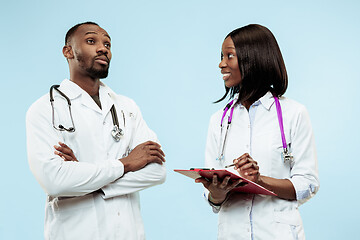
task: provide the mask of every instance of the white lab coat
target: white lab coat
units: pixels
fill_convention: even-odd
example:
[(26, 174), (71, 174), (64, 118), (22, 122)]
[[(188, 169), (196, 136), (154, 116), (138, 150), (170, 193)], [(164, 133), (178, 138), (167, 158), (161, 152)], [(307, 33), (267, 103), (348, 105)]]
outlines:
[[(140, 240), (145, 239), (143, 225), (140, 213), (139, 198), (138, 191), (164, 182), (166, 174), (165, 165), (155, 164), (150, 164), (138, 171), (124, 174), (124, 165), (118, 160), (139, 144), (148, 140), (157, 141), (156, 135), (147, 126), (135, 102), (126, 97), (115, 94), (107, 85), (101, 84), (99, 94), (102, 110), (97, 105), (92, 98), (76, 84), (68, 80), (64, 80), (59, 89), (65, 93), (71, 100), (71, 108), (76, 132), (70, 133), (65, 131), (61, 132), (54, 129), (52, 123), (52, 112), (48, 93), (36, 101), (28, 110), (26, 120), (28, 158), (31, 171), (48, 196), (45, 209), (45, 239), (81, 239), (102, 240), (107, 239)], [(67, 102), (58, 92), (54, 90), (55, 108), (55, 125), (61, 124), (67, 127), (72, 127)], [(66, 162), (54, 154), (54, 145), (58, 145), (59, 141), (63, 142), (71, 148), (79, 162)], [(113, 125), (110, 108), (115, 104), (120, 127), (124, 130), (124, 135), (118, 143), (110, 136)]]
[[(289, 179), (295, 188), (297, 200), (290, 201), (271, 196), (246, 194), (234, 194), (229, 196), (219, 209), (214, 207), (214, 212), (219, 212), (218, 231), (218, 239), (235, 240), (245, 240), (281, 239), (285, 240), (294, 239), (305, 239), (303, 227), (298, 207), (314, 195), (319, 188), (318, 171), (314, 139), (308, 114), (304, 106), (292, 100), (282, 97), (280, 101), (283, 116), (286, 141), (294, 157), (294, 164), (284, 163), (281, 157), (282, 147), (281, 136), (274, 99), (269, 92), (260, 99), (260, 104), (257, 108), (252, 128), (252, 136), (251, 138), (249, 114), (246, 108), (239, 104), (234, 109), (232, 123), (228, 133), (224, 153), (224, 160), (220, 161), (216, 160), (219, 154), (220, 138), (220, 124), (223, 111), (222, 108), (212, 116), (210, 121), (206, 149), (206, 167), (222, 168), (226, 165), (231, 164), (233, 160), (245, 153), (249, 153), (258, 164), (260, 171), (262, 175), (280, 179)], [(229, 110), (224, 120), (223, 134), (224, 136)]]

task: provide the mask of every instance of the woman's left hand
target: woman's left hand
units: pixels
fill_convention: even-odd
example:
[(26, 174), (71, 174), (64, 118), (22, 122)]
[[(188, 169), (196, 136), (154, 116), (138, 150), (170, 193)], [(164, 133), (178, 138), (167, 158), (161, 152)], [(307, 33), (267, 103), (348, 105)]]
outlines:
[(247, 179), (256, 183), (258, 182), (260, 177), (259, 166), (258, 166), (256, 161), (253, 160), (251, 156), (247, 153), (232, 161), (235, 165), (235, 170), (237, 170), (240, 175), (241, 176)]
[(55, 145), (54, 147), (57, 151), (54, 152), (55, 154), (59, 156), (66, 161), (73, 161), (78, 162), (78, 161), (73, 152), (72, 149), (65, 144), (61, 142), (59, 142), (59, 146)]

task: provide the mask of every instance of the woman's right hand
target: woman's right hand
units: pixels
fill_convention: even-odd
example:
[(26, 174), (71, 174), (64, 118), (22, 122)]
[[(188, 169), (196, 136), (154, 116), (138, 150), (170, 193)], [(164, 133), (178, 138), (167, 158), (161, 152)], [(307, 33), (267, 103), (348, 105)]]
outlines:
[(217, 205), (219, 205), (223, 202), (225, 201), (227, 194), (239, 184), (243, 181), (240, 179), (233, 182), (228, 180), (230, 180), (230, 176), (227, 176), (221, 181), (220, 182), (216, 174), (214, 174), (212, 180), (213, 181), (210, 181), (204, 178), (199, 178), (194, 181), (197, 183), (202, 183), (206, 189), (208, 189), (210, 193), (209, 194), (208, 199), (213, 203)]

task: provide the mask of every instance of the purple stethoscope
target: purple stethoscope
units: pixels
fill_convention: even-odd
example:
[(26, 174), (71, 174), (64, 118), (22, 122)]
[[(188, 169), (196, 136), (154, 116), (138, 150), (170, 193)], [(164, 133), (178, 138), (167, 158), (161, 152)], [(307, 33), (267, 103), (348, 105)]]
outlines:
[[(292, 163), (293, 161), (293, 157), (288, 148), (287, 145), (284, 132), (283, 124), (283, 120), (281, 106), (278, 97), (274, 96), (275, 104), (276, 106), (278, 119), (281, 135), (283, 147), (283, 151), (281, 155), (281, 156), (285, 163), (288, 162)], [(220, 127), (221, 127), (221, 131), (220, 136), (222, 136), (223, 126), (223, 121), (225, 117), (228, 110), (230, 109), (230, 114), (228, 118), (228, 121), (224, 138), (220, 147), (221, 151), (217, 160), (223, 160), (224, 156), (224, 149), (227, 136), (229, 128), (231, 124), (233, 115), (234, 108), (235, 104), (233, 99), (225, 106), (222, 117)]]

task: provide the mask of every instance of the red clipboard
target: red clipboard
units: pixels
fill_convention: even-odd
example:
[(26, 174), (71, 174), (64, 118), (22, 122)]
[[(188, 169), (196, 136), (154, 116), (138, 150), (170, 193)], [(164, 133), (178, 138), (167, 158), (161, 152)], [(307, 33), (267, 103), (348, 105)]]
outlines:
[(233, 189), (232, 191), (242, 192), (254, 194), (259, 194), (277, 196), (276, 194), (269, 190), (253, 182), (233, 173), (224, 169), (219, 170), (207, 169), (196, 169), (186, 170), (178, 169), (174, 169), (174, 171), (184, 175), (193, 179), (197, 179), (198, 178), (203, 177), (207, 179), (212, 179), (213, 175), (215, 174), (217, 175), (219, 179), (223, 179), (224, 177), (229, 176), (231, 180), (235, 180), (242, 179), (243, 183), (242, 181), (241, 186)]

